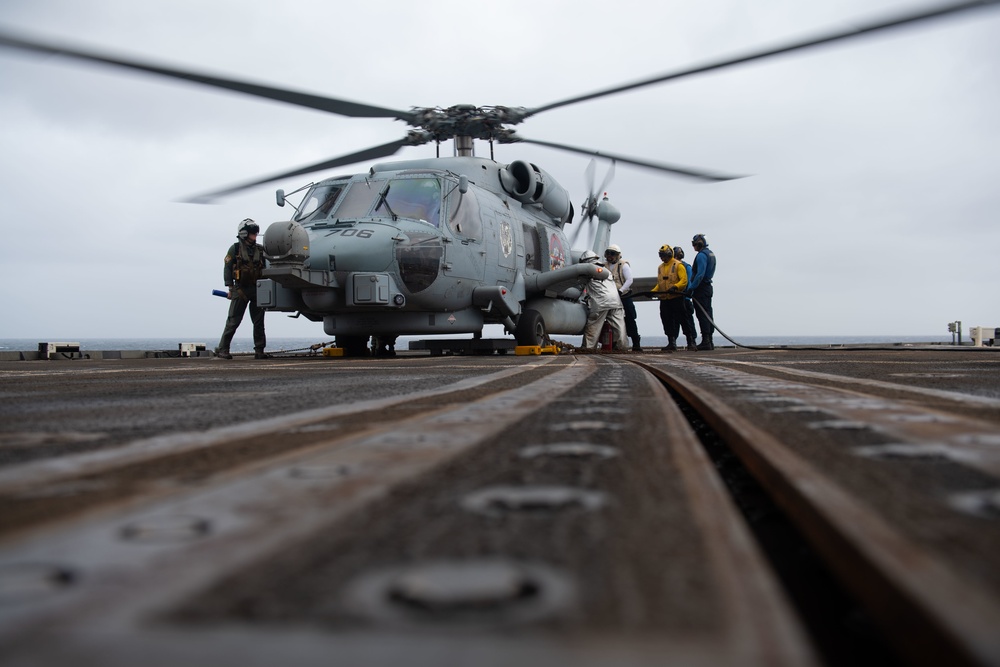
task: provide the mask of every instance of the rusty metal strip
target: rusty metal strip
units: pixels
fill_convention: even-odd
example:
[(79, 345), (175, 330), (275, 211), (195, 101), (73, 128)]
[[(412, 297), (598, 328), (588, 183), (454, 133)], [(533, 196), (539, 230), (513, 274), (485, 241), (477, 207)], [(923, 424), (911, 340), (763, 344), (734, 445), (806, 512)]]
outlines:
[(822, 380), (855, 386), (863, 386), (877, 389), (917, 394), (928, 397), (981, 407), (1000, 408), (1000, 399), (931, 388), (900, 384), (864, 378), (847, 377), (833, 374), (789, 368), (778, 365), (767, 365), (747, 361), (718, 358), (712, 361), (722, 364), (747, 366), (766, 369), (771, 371), (804, 378)]
[(866, 606), (901, 653), (919, 665), (1000, 665), (1000, 611), (995, 602), (956, 577), (938, 561), (915, 546), (775, 438), (750, 423), (710, 393), (661, 369), (640, 364), (678, 392), (722, 437), (801, 530), (834, 571)]
[(818, 663), (803, 629), (761, 551), (688, 422), (658, 379), (660, 375), (654, 369), (640, 363), (643, 368), (653, 373), (648, 379), (651, 393), (660, 396), (661, 414), (667, 425), (666, 441), (670, 443), (674, 458), (683, 474), (683, 483), (703, 532), (715, 580), (719, 582), (719, 595), (726, 600), (724, 608), (728, 618), (719, 619), (731, 634), (729, 664), (754, 665), (806, 665)]

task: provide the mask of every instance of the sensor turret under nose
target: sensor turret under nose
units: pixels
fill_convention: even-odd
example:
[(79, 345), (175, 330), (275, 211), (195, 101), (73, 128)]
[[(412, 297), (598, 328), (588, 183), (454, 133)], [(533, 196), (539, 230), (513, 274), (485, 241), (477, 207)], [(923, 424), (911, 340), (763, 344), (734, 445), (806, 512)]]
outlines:
[(264, 244), (265, 256), (271, 263), (288, 261), (303, 262), (309, 257), (309, 237), (307, 232), (299, 223), (292, 221), (279, 221), (271, 224), (264, 233)]

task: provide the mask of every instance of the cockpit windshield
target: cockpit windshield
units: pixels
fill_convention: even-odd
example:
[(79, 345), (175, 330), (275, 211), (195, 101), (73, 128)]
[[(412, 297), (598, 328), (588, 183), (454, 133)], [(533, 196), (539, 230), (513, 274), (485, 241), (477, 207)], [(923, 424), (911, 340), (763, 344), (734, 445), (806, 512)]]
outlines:
[(315, 222), (323, 219), (354, 220), (371, 216), (388, 217), (416, 220), (439, 228), (442, 202), (440, 181), (436, 178), (423, 176), (412, 177), (408, 176), (388, 180), (368, 179), (319, 185), (308, 192), (295, 219), (300, 222)]
[(313, 222), (323, 219), (328, 218), (341, 194), (347, 185), (347, 181), (334, 183), (321, 184), (312, 188), (305, 197), (294, 218), (298, 222)]
[(400, 218), (416, 220), (438, 227), (440, 222), (441, 192), (439, 181), (435, 178), (397, 178), (390, 181), (387, 188), (382, 191), (374, 213)]

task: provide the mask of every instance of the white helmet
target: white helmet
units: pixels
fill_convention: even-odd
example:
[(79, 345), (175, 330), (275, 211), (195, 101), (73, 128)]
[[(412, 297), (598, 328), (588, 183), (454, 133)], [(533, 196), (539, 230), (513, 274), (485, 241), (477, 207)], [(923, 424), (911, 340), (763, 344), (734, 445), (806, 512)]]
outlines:
[(591, 250), (586, 250), (581, 256), (579, 262), (582, 263), (588, 262), (589, 263), (598, 263), (599, 257), (595, 252)]
[(612, 252), (614, 253), (621, 254), (621, 249), (618, 245), (614, 244), (612, 244), (606, 249), (605, 253)]
[(239, 222), (238, 231), (238, 239), (245, 240), (249, 234), (255, 234), (259, 233), (259, 227), (253, 219), (247, 218)]

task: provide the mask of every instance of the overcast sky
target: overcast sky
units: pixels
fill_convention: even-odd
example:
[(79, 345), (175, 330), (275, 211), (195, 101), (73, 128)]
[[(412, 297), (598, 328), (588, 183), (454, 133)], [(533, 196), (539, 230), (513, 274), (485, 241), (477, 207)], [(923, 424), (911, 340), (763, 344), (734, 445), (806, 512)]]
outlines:
[[(987, 9), (554, 110), (533, 117), (517, 128), (522, 136), (750, 176), (723, 184), (706, 184), (619, 164), (608, 194), (623, 214), (611, 233), (639, 275), (654, 275), (661, 243), (689, 247), (693, 233), (704, 233), (718, 257), (715, 306), (717, 324), (733, 337), (766, 335), (946, 335), (949, 321), (1000, 328), (1000, 9)], [(0, 338), (174, 337), (216, 344), (228, 305), (210, 291), (222, 287), (222, 258), (244, 216), (266, 225), (292, 214), (274, 204), (274, 188), (292, 190), (324, 174), (289, 179), (234, 195), (213, 206), (176, 203), (184, 197), (396, 140), (409, 128), (398, 121), (353, 119), (111, 68), (0, 50)], [(911, 0), (775, 0), (496, 2), (380, 0), (366, 3), (292, 0), (276, 3), (205, 0), (0, 0), (0, 29), (208, 72), (398, 109), (472, 104), (533, 107), (683, 67), (930, 4)], [(531, 160), (558, 179), (580, 205), (588, 157), (526, 145), (497, 146), (497, 161)], [(268, 314), (268, 335), (327, 338), (320, 324)], [(661, 334), (655, 303), (638, 306), (641, 333)], [(402, 149), (401, 160), (433, 156), (434, 145)], [(477, 155), (489, 157), (489, 145), (477, 143)], [(365, 171), (366, 163), (336, 173)], [(238, 335), (250, 336), (249, 320)]]

